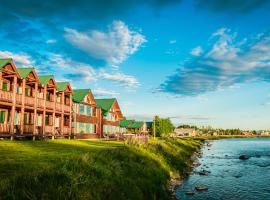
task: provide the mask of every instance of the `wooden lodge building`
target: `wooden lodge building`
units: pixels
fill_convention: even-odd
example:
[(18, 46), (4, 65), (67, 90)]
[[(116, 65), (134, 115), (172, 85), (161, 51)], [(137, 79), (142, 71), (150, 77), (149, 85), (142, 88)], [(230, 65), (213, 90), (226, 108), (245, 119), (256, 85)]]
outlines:
[(0, 137), (21, 138), (19, 137), (46, 138), (99, 138), (118, 134), (121, 132), (120, 127), (120, 121), (123, 117), (120, 107), (116, 99), (95, 99), (90, 89), (83, 89), (73, 90), (71, 86), (68, 82), (56, 82), (53, 75), (42, 76), (38, 76), (34, 68), (17, 68), (11, 58), (0, 59)]

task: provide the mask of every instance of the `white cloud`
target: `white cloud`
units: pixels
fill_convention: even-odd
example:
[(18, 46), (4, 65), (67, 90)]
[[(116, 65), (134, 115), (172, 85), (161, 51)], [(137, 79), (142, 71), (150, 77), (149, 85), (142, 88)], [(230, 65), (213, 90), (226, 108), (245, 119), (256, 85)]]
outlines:
[(93, 89), (93, 94), (99, 96), (110, 96), (114, 97), (120, 94), (114, 91), (111, 91), (99, 88), (97, 89)]
[(11, 58), (17, 63), (22, 65), (26, 65), (29, 66), (34, 64), (34, 62), (32, 58), (28, 55), (24, 53), (13, 53), (9, 51), (0, 51), (0, 58)]
[(50, 39), (45, 42), (48, 44), (53, 44), (57, 42), (58, 41), (54, 39)]
[(270, 82), (270, 34), (268, 33), (262, 35), (258, 38), (253, 38), (241, 40), (237, 40), (237, 33), (225, 28), (222, 28), (212, 34), (211, 38), (213, 42), (211, 43), (210, 50), (202, 53), (202, 54), (186, 62), (179, 68), (175, 74), (171, 76), (160, 86), (160, 90), (174, 94), (187, 95), (196, 95), (211, 91), (216, 91), (226, 87), (235, 88), (239, 87), (239, 84), (255, 81), (265, 81)]
[(170, 40), (169, 42), (170, 44), (174, 44), (178, 41), (174, 40)]
[(197, 47), (191, 50), (190, 54), (194, 56), (200, 56), (202, 54), (203, 50), (200, 46)]
[(49, 57), (48, 67), (49, 66), (51, 66), (59, 68), (62, 70), (61, 72), (66, 79), (77, 80), (91, 81), (95, 81), (97, 76), (95, 71), (93, 67), (90, 65), (83, 63), (75, 61), (69, 58), (63, 58), (63, 56), (59, 54), (51, 54)]
[(146, 40), (144, 36), (136, 31), (130, 30), (128, 26), (124, 22), (120, 21), (115, 21), (108, 27), (108, 31), (104, 32), (97, 30), (92, 30), (88, 32), (80, 32), (77, 30), (69, 28), (65, 28), (65, 38), (72, 44), (83, 51), (87, 52), (91, 56), (95, 58), (104, 60), (111, 64), (118, 64), (123, 62), (130, 55), (134, 54), (141, 46)]
[(140, 86), (140, 84), (136, 78), (132, 76), (124, 74), (119, 72), (114, 74), (111, 74), (104, 72), (100, 74), (100, 77), (105, 79), (118, 82), (123, 85), (127, 88), (132, 89), (136, 88)]

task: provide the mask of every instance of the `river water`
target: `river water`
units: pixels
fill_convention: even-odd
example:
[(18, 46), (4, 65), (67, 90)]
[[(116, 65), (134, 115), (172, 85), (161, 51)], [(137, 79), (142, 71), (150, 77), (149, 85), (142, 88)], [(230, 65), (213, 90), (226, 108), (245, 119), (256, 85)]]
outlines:
[[(243, 139), (228, 139), (209, 141), (210, 145), (205, 145), (202, 150), (202, 157), (199, 158), (200, 166), (194, 169), (192, 173), (176, 191), (177, 196), (182, 200), (230, 200), (270, 200), (270, 138), (245, 138)], [(198, 185), (205, 185), (209, 187), (207, 191), (198, 192), (193, 188)], [(240, 160), (239, 156), (243, 154), (250, 156), (250, 159), (246, 160)], [(185, 192), (190, 189), (194, 191), (195, 194), (191, 196), (186, 195)], [(204, 170), (211, 172), (205, 175), (199, 175), (197, 172)]]

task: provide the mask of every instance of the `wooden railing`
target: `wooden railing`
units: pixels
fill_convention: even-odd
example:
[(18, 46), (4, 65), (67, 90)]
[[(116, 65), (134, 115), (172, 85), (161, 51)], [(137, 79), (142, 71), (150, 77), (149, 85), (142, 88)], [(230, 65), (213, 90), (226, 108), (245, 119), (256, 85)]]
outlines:
[(30, 106), (34, 106), (35, 100), (35, 98), (34, 97), (26, 96), (25, 97), (25, 105)]
[(56, 103), (56, 111), (62, 111), (62, 104), (57, 102)]
[(64, 109), (64, 112), (70, 112), (70, 105), (63, 105)]
[(9, 91), (0, 90), (0, 101), (8, 102), (12, 102), (13, 93)]
[(42, 108), (44, 107), (44, 99), (38, 98), (37, 99), (37, 107)]
[(2, 123), (0, 123), (0, 133), (2, 134), (6, 134), (10, 133), (10, 124)]
[(46, 108), (51, 109), (53, 110), (54, 108), (55, 102), (50, 101), (46, 101)]
[(26, 133), (30, 134), (34, 134), (34, 125), (25, 125), (27, 124), (23, 125), (23, 132)]
[(49, 125), (45, 126), (45, 134), (52, 134), (53, 132), (53, 126), (47, 126)]
[(67, 126), (64, 126), (63, 129), (62, 133), (65, 134), (71, 134), (71, 128)]
[(21, 106), (22, 102), (22, 95), (20, 94), (16, 94), (16, 104), (20, 104)]

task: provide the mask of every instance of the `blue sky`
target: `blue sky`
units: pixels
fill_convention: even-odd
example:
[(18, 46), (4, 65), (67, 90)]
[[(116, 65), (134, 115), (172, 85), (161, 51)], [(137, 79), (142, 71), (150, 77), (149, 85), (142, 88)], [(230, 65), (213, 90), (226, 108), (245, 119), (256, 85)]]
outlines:
[(148, 120), (157, 114), (163, 117), (170, 117), (175, 124), (186, 123), (200, 125), (209, 125), (222, 128), (269, 129), (270, 111), (270, 3), (266, 0), (150, 0), (143, 1), (139, 0), (103, 0), (95, 1), (77, 0), (75, 4), (72, 0), (47, 1), (25, 0), (2, 0), (0, 7), (0, 42), (0, 57), (12, 57), (18, 66), (35, 66), (39, 74), (54, 74), (58, 81), (70, 81), (74, 88), (91, 88), (96, 97), (117, 97), (126, 117), (144, 120)]

